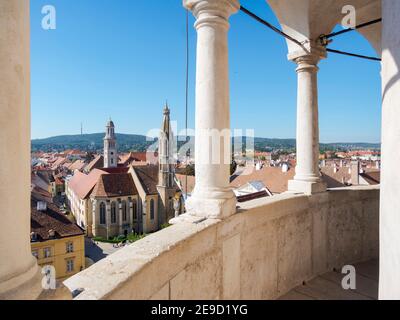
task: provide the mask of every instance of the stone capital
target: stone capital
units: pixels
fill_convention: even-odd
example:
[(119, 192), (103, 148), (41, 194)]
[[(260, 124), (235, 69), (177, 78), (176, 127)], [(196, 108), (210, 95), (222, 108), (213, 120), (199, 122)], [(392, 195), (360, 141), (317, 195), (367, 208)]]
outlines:
[(314, 69), (315, 71), (319, 70), (317, 66), (320, 60), (325, 59), (327, 56), (326, 48), (322, 46), (318, 45), (314, 45), (309, 42), (306, 42), (303, 47), (299, 48), (299, 50), (288, 53), (288, 59), (294, 62), (298, 65), (297, 72), (302, 71), (308, 69)]
[(240, 9), (240, 5), (238, 0), (183, 0), (184, 7), (191, 11), (197, 20), (195, 24), (196, 29), (206, 25), (221, 25), (225, 27), (229, 27), (228, 21), (229, 17)]

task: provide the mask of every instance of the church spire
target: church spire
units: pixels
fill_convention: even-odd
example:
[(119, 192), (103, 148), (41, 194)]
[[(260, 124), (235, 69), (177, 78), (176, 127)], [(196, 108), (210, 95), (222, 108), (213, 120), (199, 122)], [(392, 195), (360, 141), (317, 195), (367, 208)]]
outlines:
[(159, 164), (160, 162), (159, 171), (159, 186), (170, 187), (173, 185), (173, 158), (172, 154), (173, 150), (173, 138), (171, 126), (170, 121), (170, 111), (167, 100), (163, 110), (163, 120), (160, 132), (159, 141)]
[(171, 132), (170, 127), (170, 110), (168, 105), (168, 101), (166, 101), (163, 112), (163, 116), (162, 131), (168, 139)]

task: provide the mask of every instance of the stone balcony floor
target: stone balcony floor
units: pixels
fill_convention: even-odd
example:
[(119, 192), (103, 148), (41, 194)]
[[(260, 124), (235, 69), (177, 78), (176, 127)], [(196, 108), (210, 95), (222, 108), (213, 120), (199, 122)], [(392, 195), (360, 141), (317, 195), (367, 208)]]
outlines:
[(356, 272), (356, 290), (344, 290), (341, 285), (342, 280), (345, 275), (340, 272), (340, 270), (330, 272), (317, 277), (294, 289), (285, 295), (279, 298), (279, 300), (378, 300), (378, 286), (379, 264), (379, 260), (371, 260), (366, 262), (355, 264), (354, 265)]

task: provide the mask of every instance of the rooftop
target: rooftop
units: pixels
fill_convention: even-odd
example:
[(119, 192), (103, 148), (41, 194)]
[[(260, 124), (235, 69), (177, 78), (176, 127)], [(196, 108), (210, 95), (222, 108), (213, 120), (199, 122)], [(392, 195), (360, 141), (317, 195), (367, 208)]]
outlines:
[[(47, 208), (43, 211), (37, 211), (37, 203), (44, 200), (42, 197), (34, 192), (32, 192), (31, 203), (31, 232), (35, 232), (37, 241), (45, 241), (53, 239), (57, 239), (74, 236), (83, 235), (84, 231), (77, 225), (69, 220), (53, 203), (46, 201)], [(55, 233), (53, 237), (50, 236), (51, 229)]]

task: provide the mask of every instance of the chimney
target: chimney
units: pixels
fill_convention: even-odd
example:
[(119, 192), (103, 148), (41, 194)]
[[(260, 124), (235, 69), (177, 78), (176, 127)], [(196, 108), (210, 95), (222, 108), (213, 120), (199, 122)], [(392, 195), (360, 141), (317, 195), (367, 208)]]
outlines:
[(360, 166), (360, 162), (357, 160), (352, 160), (351, 163), (350, 167), (351, 169), (351, 184), (354, 185), (359, 185), (359, 180)]
[(340, 160), (340, 166), (342, 169), (343, 165), (343, 160)]

